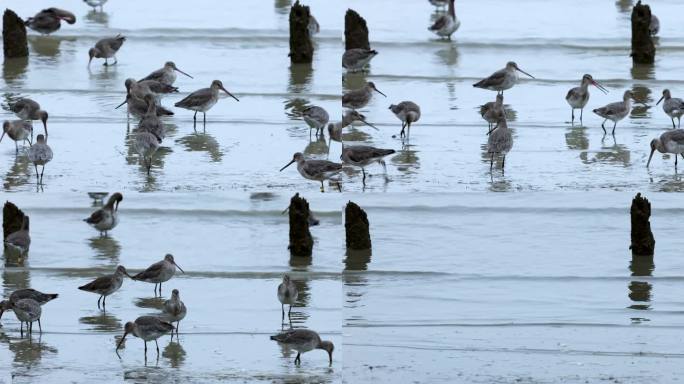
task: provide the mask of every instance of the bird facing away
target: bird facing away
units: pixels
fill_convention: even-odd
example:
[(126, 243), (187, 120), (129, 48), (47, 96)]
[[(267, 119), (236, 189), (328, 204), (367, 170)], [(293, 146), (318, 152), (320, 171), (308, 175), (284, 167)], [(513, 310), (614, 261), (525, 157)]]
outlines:
[(16, 317), (21, 323), (21, 329), (20, 327), (22, 338), (23, 336), (23, 324), (26, 323), (27, 327), (27, 334), (32, 334), (32, 323), (38, 321), (40, 334), (42, 332), (42, 327), (40, 321), (42, 310), (40, 305), (36, 300), (29, 298), (24, 298), (14, 302), (8, 301), (2, 301), (2, 310), (3, 312), (10, 309), (14, 311)]
[(329, 115), (327, 111), (323, 108), (318, 106), (312, 106), (305, 108), (302, 112), (302, 117), (307, 124), (311, 129), (316, 128), (316, 134), (318, 137), (319, 131), (322, 133), (324, 128), (329, 121)]
[(164, 259), (151, 265), (145, 270), (133, 276), (132, 279), (135, 280), (142, 281), (155, 284), (155, 295), (157, 291), (157, 284), (159, 287), (159, 294), (161, 297), (161, 287), (162, 283), (168, 281), (174, 276), (177, 267), (182, 273), (184, 273), (183, 269), (175, 263), (174, 258), (171, 254), (166, 254)]
[(53, 7), (42, 10), (32, 17), (29, 18), (25, 21), (25, 25), (29, 28), (44, 35), (46, 35), (56, 31), (61, 28), (61, 21), (63, 20), (70, 24), (74, 24), (76, 22), (76, 18), (74, 14), (65, 10)]
[[(41, 134), (37, 136), (36, 143), (32, 145), (29, 149), (28, 156), (29, 160), (34, 164), (37, 179), (39, 184), (42, 184), (43, 176), (44, 169), (46, 164), (51, 161), (53, 157), (53, 153), (46, 141), (46, 137)], [(38, 169), (39, 164), (42, 167), (39, 178)]]
[(507, 126), (507, 122), (503, 116), (497, 123), (496, 127), (490, 132), (488, 140), (487, 150), (490, 155), (490, 172), (492, 171), (494, 156), (498, 154), (503, 155), (502, 166), (502, 175), (504, 172), (506, 154), (511, 150), (513, 143), (513, 139), (511, 131)]
[(108, 58), (114, 58), (114, 63), (110, 65), (114, 65), (117, 64), (116, 54), (127, 38), (119, 34), (117, 36), (110, 38), (105, 38), (100, 40), (96, 43), (94, 47), (89, 50), (89, 58), (88, 67), (94, 58), (104, 58), (105, 60), (104, 66), (108, 66)]
[(609, 93), (602, 85), (595, 81), (590, 74), (584, 74), (581, 83), (580, 87), (575, 87), (569, 90), (566, 96), (566, 100), (571, 107), (571, 123), (574, 123), (574, 109), (580, 109), (580, 124), (582, 121), (583, 113), (583, 109), (586, 105), (590, 96), (588, 89), (588, 85), (593, 85), (606, 94)]
[(24, 289), (20, 289), (15, 291), (10, 295), (8, 300), (4, 300), (0, 302), (0, 319), (4, 311), (11, 310), (13, 305), (20, 300), (25, 299), (31, 299), (36, 301), (41, 306), (50, 301), (58, 297), (58, 294), (49, 294), (43, 293), (34, 289), (28, 288)]
[[(122, 105), (127, 104), (127, 110), (128, 114), (141, 119), (148, 113), (149, 107), (147, 101), (145, 101), (144, 97), (138, 97), (132, 93), (128, 93), (125, 100), (114, 109), (119, 109)], [(155, 109), (157, 116), (168, 116), (173, 115), (175, 113), (161, 106), (157, 105)]]
[(195, 111), (193, 119), (196, 123), (196, 116), (198, 112), (202, 112), (204, 118), (203, 120), (206, 124), (206, 112), (216, 104), (219, 98), (219, 90), (223, 91), (238, 102), (240, 100), (227, 90), (225, 88), (220, 80), (213, 80), (209, 88), (202, 88), (192, 93), (174, 105), (177, 107)]
[[(656, 104), (657, 105), (664, 100), (663, 105), (663, 111), (672, 119), (673, 129), (680, 127), (681, 117), (684, 113), (684, 101), (680, 98), (672, 98), (669, 89), (664, 89), (662, 95), (662, 96)], [(676, 117), (678, 121), (676, 127), (674, 121), (674, 120)]]
[(343, 146), (341, 157), (343, 163), (362, 168), (363, 177), (362, 182), (364, 186), (366, 177), (365, 168), (369, 165), (376, 162), (382, 165), (385, 175), (387, 181), (387, 177), (386, 164), (383, 158), (396, 152), (392, 149), (383, 149), (370, 146), (360, 145), (355, 146)]
[(160, 146), (161, 139), (155, 136), (151, 133), (146, 131), (141, 131), (136, 133), (134, 146), (136, 151), (140, 156), (145, 167), (147, 171), (148, 176), (150, 175), (153, 157), (156, 152)]
[(28, 98), (22, 98), (10, 104), (10, 110), (20, 119), (29, 121), (30, 120), (41, 120), (43, 124), (44, 128), (44, 133), (47, 138), (48, 134), (47, 131), (47, 127), (48, 113), (44, 110), (42, 110), (38, 102)]
[(301, 364), (301, 354), (316, 349), (321, 349), (326, 351), (329, 356), (329, 365), (332, 365), (332, 358), (334, 347), (332, 342), (322, 340), (316, 331), (305, 329), (292, 329), (270, 337), (270, 339), (286, 345), (298, 352), (294, 361), (294, 365)]
[(367, 82), (363, 87), (353, 90), (349, 91), (343, 95), (342, 99), (342, 103), (343, 107), (351, 109), (359, 109), (365, 107), (370, 101), (373, 95), (373, 91), (375, 91), (386, 97), (386, 95), (377, 89), (373, 82)]
[(156, 345), (157, 355), (159, 355), (159, 351), (157, 339), (167, 333), (172, 332), (174, 328), (173, 325), (154, 316), (142, 316), (137, 318), (134, 322), (126, 322), (124, 329), (124, 333), (116, 348), (117, 354), (127, 335), (130, 334), (142, 339), (144, 342), (144, 349), (145, 361), (147, 358), (147, 342), (154, 340)]
[(33, 127), (31, 121), (19, 120), (14, 120), (10, 121), (3, 121), (3, 132), (0, 138), (0, 143), (5, 135), (6, 135), (15, 142), (15, 153), (18, 153), (18, 142), (23, 141), (21, 142), (28, 141), (31, 145), (31, 138), (33, 134)]
[(24, 215), (22, 219), (22, 225), (20, 229), (7, 235), (7, 236), (4, 240), (4, 245), (9, 248), (17, 250), (22, 255), (27, 253), (30, 247), (31, 240), (29, 230), (29, 216)]
[(102, 308), (106, 310), (106, 297), (119, 290), (122, 285), (124, 276), (131, 277), (126, 270), (124, 266), (119, 265), (113, 274), (99, 277), (89, 283), (77, 288), (84, 291), (99, 294), (100, 296), (97, 303), (98, 309), (100, 309), (100, 302), (102, 299)]
[[(176, 322), (176, 335), (178, 335), (179, 329), (179, 325), (180, 321), (184, 319), (187, 313), (187, 309), (184, 303), (180, 298), (178, 289), (173, 289), (171, 298), (164, 302), (163, 311), (170, 323)], [(170, 335), (173, 339), (173, 330)]]
[(649, 166), (654, 153), (657, 149), (661, 153), (669, 153), (674, 154), (675, 162), (675, 170), (677, 167), (677, 155), (681, 155), (684, 159), (684, 129), (673, 129), (665, 132), (658, 138), (652, 140), (650, 144), (651, 150), (647, 164), (647, 168)]
[(604, 120), (601, 126), (604, 132), (604, 134), (607, 133), (604, 125), (607, 120), (611, 120), (615, 123), (612, 132), (614, 136), (616, 123), (626, 117), (631, 112), (631, 100), (634, 94), (628, 90), (623, 94), (623, 101), (611, 103), (603, 107), (592, 110), (594, 113), (604, 118)]
[(159, 69), (154, 71), (145, 77), (138, 81), (151, 80), (155, 80), (166, 85), (172, 86), (176, 79), (176, 73), (174, 72), (179, 72), (190, 78), (194, 78), (188, 74), (177, 68), (174, 62), (168, 60), (163, 67)]
[(481, 106), (480, 113), (483, 119), (488, 122), (489, 126), (488, 134), (490, 133), (493, 126), (493, 124), (497, 123), (502, 115), (505, 119), (505, 111), (503, 101), (504, 101), (503, 94), (497, 94), (495, 102), (488, 102)]
[(353, 48), (345, 51), (342, 57), (342, 66), (349, 72), (354, 72), (363, 71), (366, 66), (378, 53), (377, 51), (363, 48)]
[(488, 77), (472, 85), (475, 86), (474, 87), (496, 91), (501, 93), (505, 90), (512, 88), (519, 80), (518, 71), (532, 78), (535, 78), (526, 72), (519, 68), (515, 62), (511, 61), (506, 64), (505, 68), (498, 70)]
[(282, 283), (278, 285), (277, 294), (278, 299), (281, 303), (281, 314), (282, 312), (281, 320), (284, 320), (284, 305), (289, 305), (288, 318), (290, 317), (292, 306), (296, 303), (299, 293), (297, 288), (293, 281), (291, 280), (289, 275), (284, 275), (283, 278)]
[[(321, 182), (321, 192), (324, 192), (324, 188), (323, 181), (331, 178), (341, 172), (342, 168), (341, 164), (332, 162), (325, 160), (309, 160), (305, 159), (303, 153), (298, 152), (293, 155), (293, 159), (279, 170), (281, 171), (288, 167), (295, 162), (297, 163), (297, 169), (301, 176), (307, 179)], [(338, 183), (338, 188), (340, 188)]]
[(118, 207), (123, 198), (122, 193), (116, 192), (110, 196), (107, 203), (101, 208), (92, 213), (90, 217), (83, 220), (99, 231), (101, 235), (107, 236), (107, 232), (115, 227), (118, 223)]
[(151, 94), (146, 94), (144, 97), (147, 107), (147, 111), (141, 119), (138, 125), (138, 131), (145, 131), (154, 135), (158, 140), (160, 144), (166, 135), (166, 129), (159, 116), (155, 96)]
[(455, 11), (454, 0), (448, 0), (448, 11), (446, 15), (442, 15), (435, 21), (433, 25), (427, 29), (431, 31), (443, 38), (451, 39), (451, 35), (460, 27), (460, 22), (456, 16)]
[[(410, 133), (410, 128), (412, 123), (416, 122), (420, 119), (421, 115), (420, 108), (417, 104), (411, 101), (403, 101), (398, 104), (393, 104), (388, 107), (402, 123), (402, 129), (400, 133), (400, 137), (408, 136)], [(408, 134), (405, 134), (405, 130), (408, 126)]]

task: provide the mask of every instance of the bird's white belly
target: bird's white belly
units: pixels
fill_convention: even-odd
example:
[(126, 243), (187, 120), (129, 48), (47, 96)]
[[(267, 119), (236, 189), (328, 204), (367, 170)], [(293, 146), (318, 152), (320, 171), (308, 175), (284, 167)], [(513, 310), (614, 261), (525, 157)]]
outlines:
[(105, 211), (103, 218), (100, 222), (94, 224), (94, 227), (100, 231), (107, 231), (113, 229), (118, 223), (118, 215), (113, 212), (109, 212)]

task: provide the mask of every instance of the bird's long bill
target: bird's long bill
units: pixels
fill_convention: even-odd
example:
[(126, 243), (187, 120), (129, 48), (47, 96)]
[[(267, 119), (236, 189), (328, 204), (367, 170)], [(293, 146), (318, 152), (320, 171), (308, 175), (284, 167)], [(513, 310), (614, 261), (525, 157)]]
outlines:
[(364, 124), (369, 126), (379, 131), (379, 129), (375, 126), (373, 124), (369, 123), (364, 120), (361, 120)]
[(232, 94), (223, 87), (221, 87), (222, 90), (237, 101), (239, 102), (239, 99)]
[(194, 78), (192, 76), (188, 74), (177, 68), (175, 68), (173, 69), (181, 73), (190, 78)]
[(174, 260), (173, 264), (183, 273), (184, 273), (184, 271)]
[(608, 90), (601, 84), (595, 81), (591, 81), (593, 82), (591, 83), (599, 89), (606, 94), (608, 93)]
[(654, 147), (651, 151), (647, 164), (647, 168), (649, 167), (650, 163), (650, 162), (655, 151), (655, 149)]
[(119, 201), (116, 201), (115, 206), (115, 211), (118, 211)]
[(665, 96), (663, 95), (658, 101), (656, 104), (657, 105), (663, 100)]
[[(0, 134), (0, 143), (4, 137), (6, 132), (3, 132), (1, 136)], [(0, 318), (2, 314), (2, 313), (1, 311), (0, 314)]]
[(123, 100), (125, 101), (123, 102), (116, 107), (114, 108), (117, 109), (119, 108), (128, 102), (128, 99), (125, 99), (127, 100)]
[(93, 57), (91, 56), (89, 59), (88, 63), (88, 67), (89, 67), (92, 61)]
[(285, 169), (295, 162), (294, 158), (293, 160), (292, 160), (286, 165), (279, 170), (280, 171), (284, 170)]
[(374, 88), (376, 92), (377, 92), (384, 96), (385, 97), (387, 97), (384, 93), (380, 91), (376, 88)]
[(526, 72), (519, 68), (516, 68), (516, 70), (534, 79), (535, 77)]
[(127, 332), (125, 332), (123, 336), (117, 345), (116, 350), (117, 351), (119, 350), (121, 345), (124, 341), (126, 336), (127, 336)]

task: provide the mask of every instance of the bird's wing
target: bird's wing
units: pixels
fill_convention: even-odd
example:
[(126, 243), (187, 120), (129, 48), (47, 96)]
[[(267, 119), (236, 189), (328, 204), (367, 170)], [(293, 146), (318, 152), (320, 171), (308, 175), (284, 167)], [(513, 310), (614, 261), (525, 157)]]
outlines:
[(142, 316), (137, 318), (135, 322), (138, 327), (145, 329), (154, 330), (158, 332), (168, 332), (175, 328), (169, 323), (158, 318), (154, 316)]
[(669, 138), (675, 142), (680, 145), (684, 145), (684, 129), (677, 129), (666, 132), (670, 137)]
[(88, 217), (85, 221), (90, 224), (96, 224), (100, 222), (104, 219), (104, 212), (102, 209), (98, 209), (98, 210), (92, 213), (90, 217)]
[(336, 163), (324, 160), (310, 160), (305, 163), (304, 169), (306, 173), (311, 174), (315, 174), (333, 172), (340, 171), (342, 167), (341, 164)]
[(447, 16), (445, 15), (440, 17), (435, 21), (433, 25), (429, 27), (429, 30), (433, 31), (437, 31), (443, 28), (447, 25), (448, 21)]
[(162, 78), (164, 74), (164, 70), (163, 68), (154, 71), (145, 77), (139, 80), (139, 81), (152, 80), (160, 81)]
[(495, 72), (490, 76), (486, 78), (475, 84), (475, 86), (485, 87), (487, 86), (500, 84), (504, 79), (506, 75), (506, 73), (505, 69), (503, 69)]
[(329, 119), (329, 115), (326, 110), (322, 108), (317, 106), (312, 106), (307, 108), (302, 111), (303, 115), (307, 116), (315, 120), (320, 121), (326, 121), (326, 123)]
[(88, 291), (96, 291), (108, 289), (111, 284), (111, 276), (103, 276), (97, 278), (89, 283), (82, 286), (77, 289)]
[(202, 105), (208, 101), (212, 97), (212, 93), (210, 88), (204, 88), (190, 94), (179, 102), (175, 103), (175, 107), (190, 107)]
[(133, 279), (136, 280), (146, 279), (153, 276), (157, 276), (162, 269), (164, 264), (164, 261), (160, 261), (153, 264), (145, 270), (133, 276)]

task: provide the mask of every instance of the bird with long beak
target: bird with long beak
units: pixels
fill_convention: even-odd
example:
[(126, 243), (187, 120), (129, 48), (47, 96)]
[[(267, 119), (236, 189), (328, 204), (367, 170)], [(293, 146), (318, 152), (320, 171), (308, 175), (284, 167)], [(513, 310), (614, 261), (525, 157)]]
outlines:
[(147, 342), (154, 340), (156, 345), (157, 355), (159, 355), (159, 349), (157, 341), (158, 338), (174, 330), (173, 325), (154, 316), (142, 316), (137, 318), (134, 322), (128, 322), (125, 324), (123, 336), (117, 345), (116, 350), (118, 356), (118, 351), (124, 342), (127, 335), (130, 334), (142, 339), (144, 342), (144, 348), (145, 360), (147, 360)]
[[(664, 100), (663, 107), (663, 111), (672, 119), (673, 129), (680, 127), (681, 120), (681, 116), (684, 115), (684, 101), (680, 98), (672, 98), (670, 91), (668, 89), (664, 89), (662, 95), (662, 96), (655, 105), (661, 104), (659, 103)], [(675, 126), (674, 119), (676, 117), (678, 121), (677, 126)]]
[[(48, 302), (57, 298), (58, 294), (45, 293), (29, 288), (17, 290), (11, 293), (8, 300), (4, 300), (0, 302), (0, 319), (5, 311), (12, 309), (12, 305), (18, 301), (24, 299), (32, 299), (39, 303), (41, 306)], [(26, 217), (27, 223), (29, 219)]]
[(329, 356), (329, 365), (332, 365), (332, 357), (334, 349), (334, 344), (330, 341), (322, 340), (316, 331), (305, 329), (293, 329), (270, 337), (270, 339), (287, 346), (297, 351), (297, 355), (294, 361), (294, 365), (301, 364), (301, 354), (316, 349), (321, 349), (326, 351)]
[(161, 297), (161, 287), (162, 283), (168, 281), (174, 276), (177, 267), (182, 273), (184, 273), (183, 269), (175, 263), (173, 255), (169, 254), (166, 254), (163, 260), (160, 261), (153, 264), (145, 270), (137, 274), (132, 277), (133, 280), (142, 281), (155, 284), (155, 295), (157, 292), (157, 284), (159, 287), (159, 294)]
[(589, 74), (585, 74), (582, 79), (580, 86), (570, 89), (566, 96), (566, 100), (571, 107), (571, 123), (574, 123), (574, 109), (580, 109), (580, 123), (582, 123), (583, 109), (588, 102), (590, 95), (588, 89), (588, 85), (593, 85), (606, 94), (608, 93), (607, 89), (593, 79), (593, 77)]
[(145, 77), (138, 81), (155, 80), (167, 85), (173, 85), (176, 79), (176, 73), (174, 72), (179, 72), (190, 78), (194, 78), (192, 76), (179, 69), (173, 61), (168, 61), (162, 68), (154, 71)]
[(99, 310), (100, 308), (100, 302), (102, 299), (102, 308), (106, 311), (106, 297), (119, 290), (122, 285), (124, 276), (131, 278), (124, 266), (119, 265), (113, 274), (99, 277), (85, 285), (78, 287), (79, 290), (95, 293), (100, 295), (97, 304)]
[(511, 61), (506, 64), (505, 68), (498, 70), (488, 77), (474, 84), (473, 87), (497, 91), (503, 94), (503, 91), (512, 88), (519, 80), (518, 71), (534, 79), (534, 76), (533, 76), (519, 68), (515, 62)]
[(45, 35), (52, 33), (60, 29), (62, 20), (66, 21), (69, 24), (73, 24), (76, 22), (76, 18), (74, 14), (65, 10), (53, 7), (51, 8), (43, 9), (34, 16), (27, 19), (24, 24), (31, 29)]
[(603, 107), (592, 110), (594, 113), (604, 118), (604, 120), (601, 126), (604, 131), (604, 135), (607, 132), (604, 125), (607, 120), (610, 120), (614, 122), (612, 133), (614, 135), (617, 122), (626, 117), (631, 111), (631, 102), (634, 95), (629, 89), (623, 93), (623, 101), (611, 103)]
[(657, 150), (661, 153), (669, 153), (674, 154), (675, 162), (675, 170), (677, 167), (678, 154), (684, 158), (684, 129), (673, 129), (665, 132), (658, 138), (652, 140), (650, 144), (651, 150), (647, 165), (648, 168), (655, 151)]
[(104, 66), (108, 66), (108, 58), (114, 58), (114, 63), (110, 65), (114, 65), (117, 64), (116, 54), (127, 38), (119, 34), (115, 37), (102, 39), (97, 42), (94, 47), (89, 50), (89, 59), (88, 66), (90, 66), (93, 58), (104, 58), (105, 60)]
[(28, 98), (21, 98), (9, 105), (10, 110), (20, 119), (29, 121), (38, 120), (42, 121), (44, 128), (44, 132), (46, 139), (48, 135), (47, 126), (48, 115), (47, 111), (43, 110), (38, 102)]
[[(46, 164), (52, 160), (53, 156), (53, 151), (47, 143), (46, 137), (41, 134), (37, 136), (36, 141), (29, 149), (28, 154), (28, 158), (31, 163), (33, 163), (35, 168), (37, 181), (38, 184), (42, 184), (44, 169)], [(38, 165), (42, 166), (41, 171), (39, 177), (38, 170)]]
[(343, 107), (356, 110), (365, 107), (371, 100), (373, 95), (373, 91), (377, 92), (386, 97), (386, 95), (376, 88), (375, 84), (372, 82), (367, 82), (363, 87), (353, 90), (349, 91), (343, 95), (342, 99), (342, 103)]
[(101, 208), (92, 213), (91, 216), (83, 220), (84, 221), (92, 226), (99, 231), (101, 236), (107, 236), (107, 232), (117, 226), (119, 221), (118, 216), (118, 207), (123, 198), (122, 193), (116, 192), (111, 195), (107, 203)]
[(195, 111), (193, 118), (194, 122), (196, 122), (196, 116), (198, 112), (202, 112), (204, 116), (203, 122), (206, 124), (206, 112), (216, 104), (219, 98), (219, 90), (221, 90), (234, 99), (239, 102), (239, 99), (232, 94), (227, 90), (225, 88), (220, 80), (213, 80), (209, 88), (203, 88), (193, 92), (183, 99), (174, 105), (177, 107)]
[(31, 137), (33, 133), (33, 129), (31, 121), (17, 120), (11, 121), (3, 121), (3, 132), (0, 136), (0, 143), (6, 134), (8, 136), (15, 142), (15, 153), (18, 153), (18, 142), (23, 141), (28, 141), (31, 145)]
[[(321, 192), (324, 192), (324, 180), (327, 180), (338, 174), (342, 169), (342, 164), (332, 162), (325, 160), (309, 160), (305, 159), (303, 153), (298, 152), (293, 155), (293, 159), (279, 170), (282, 171), (294, 163), (297, 162), (297, 169), (301, 176), (307, 179), (321, 182)], [(341, 188), (338, 182), (338, 188), (341, 192)]]

